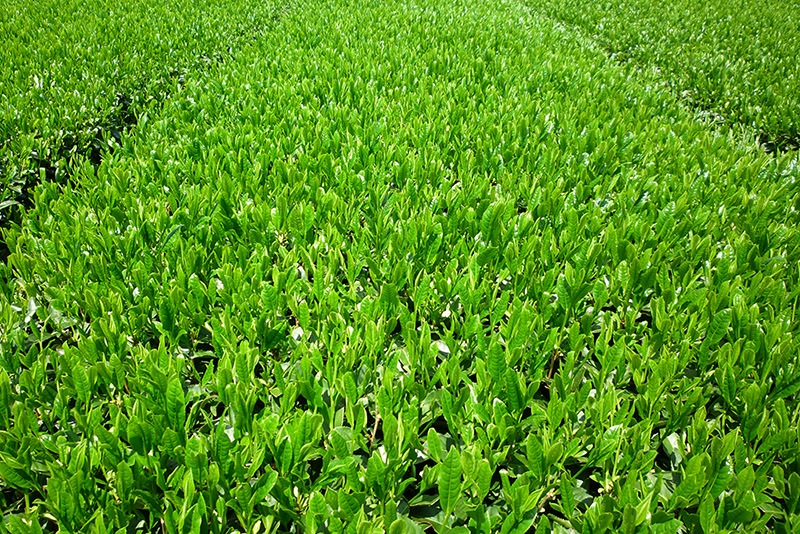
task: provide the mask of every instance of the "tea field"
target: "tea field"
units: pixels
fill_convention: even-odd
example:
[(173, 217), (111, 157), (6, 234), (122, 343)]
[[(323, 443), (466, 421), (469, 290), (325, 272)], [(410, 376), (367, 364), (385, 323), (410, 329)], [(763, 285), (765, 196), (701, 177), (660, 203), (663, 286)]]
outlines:
[[(680, 46), (699, 53), (670, 56), (658, 28), (679, 39), (684, 24), (648, 0), (623, 0), (619, 14), (578, 0), (290, 0), (287, 4), (229, 0), (44, 0), (36, 10), (22, 0), (0, 5), (0, 166), (3, 188), (0, 208), (0, 533), (256, 533), (797, 532), (800, 528), (800, 297), (800, 161), (796, 147), (798, 78), (790, 56), (800, 33), (791, 23), (766, 25), (755, 8), (731, 12), (756, 38), (751, 50), (712, 7), (697, 12), (727, 63), (707, 72), (698, 40)], [(631, 38), (642, 43), (623, 56), (612, 52)], [(711, 90), (731, 98), (705, 100)], [(758, 45), (769, 51), (752, 63)]]
[(572, 0), (542, 0), (536, 4), (551, 16), (594, 38), (609, 53), (621, 60), (634, 62), (641, 68), (665, 74), (663, 82), (697, 109), (698, 114), (711, 120), (737, 128), (754, 128), (768, 151), (796, 149), (800, 146), (800, 38), (800, 1), (720, 0), (703, 3), (692, 0), (680, 0), (666, 3), (642, 0), (602, 1)]

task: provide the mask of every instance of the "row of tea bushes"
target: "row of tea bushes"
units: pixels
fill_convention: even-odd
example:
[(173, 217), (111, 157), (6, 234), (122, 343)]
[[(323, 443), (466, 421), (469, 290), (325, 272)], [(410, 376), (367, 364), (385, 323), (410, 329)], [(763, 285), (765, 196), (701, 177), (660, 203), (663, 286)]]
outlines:
[(800, 54), (800, 1), (720, 0), (712, 2), (689, 0), (662, 2), (651, 0), (542, 0), (531, 4), (541, 11), (578, 28), (595, 39), (616, 58), (631, 61), (644, 69), (658, 71), (673, 91), (693, 104), (708, 118), (756, 134), (768, 150), (797, 149), (800, 144)]

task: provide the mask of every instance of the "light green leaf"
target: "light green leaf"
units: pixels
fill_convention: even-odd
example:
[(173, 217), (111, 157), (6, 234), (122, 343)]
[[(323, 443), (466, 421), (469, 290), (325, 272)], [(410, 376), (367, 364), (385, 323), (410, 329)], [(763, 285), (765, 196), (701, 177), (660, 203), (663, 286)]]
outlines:
[(428, 432), (426, 441), (429, 455), (434, 461), (439, 462), (441, 461), (442, 455), (441, 442), (438, 434), (434, 428), (430, 428)]
[(85, 370), (80, 362), (76, 362), (72, 369), (72, 376), (78, 398), (85, 403), (88, 402), (91, 395), (91, 389), (88, 377)]
[(737, 383), (736, 378), (731, 367), (727, 366), (720, 370), (721, 380), (719, 385), (722, 396), (728, 405), (733, 405), (735, 398), (736, 400)]
[(461, 492), (461, 467), (459, 454), (455, 447), (451, 447), (445, 459), (439, 466), (438, 482), (439, 502), (446, 516), (449, 516), (454, 510)]
[(172, 428), (180, 435), (183, 431), (185, 416), (185, 401), (183, 389), (183, 384), (181, 378), (173, 378), (168, 385), (166, 397), (167, 418)]
[(394, 520), (391, 524), (389, 528), (389, 534), (406, 534), (407, 530), (405, 520), (400, 518)]
[(732, 313), (730, 309), (725, 309), (715, 314), (709, 325), (707, 335), (709, 346), (713, 346), (719, 343), (728, 331), (732, 317)]
[(368, 458), (366, 473), (366, 480), (369, 487), (377, 493), (381, 492), (385, 484), (384, 475), (386, 468), (384, 463), (376, 451)]
[(556, 294), (558, 298), (558, 302), (561, 307), (566, 310), (570, 309), (572, 305), (571, 296), (569, 288), (565, 278), (563, 277), (559, 277), (556, 287)]
[(8, 486), (19, 489), (30, 489), (34, 487), (33, 483), (29, 480), (21, 475), (15, 468), (9, 466), (4, 458), (0, 458), (0, 479)]
[(134, 479), (133, 478), (133, 473), (129, 465), (124, 461), (120, 461), (117, 467), (116, 478), (117, 486), (117, 493), (123, 502), (128, 500), (130, 496), (130, 493), (133, 488)]
[(278, 303), (277, 295), (277, 291), (274, 286), (270, 284), (266, 284), (263, 288), (261, 293), (261, 297), (262, 303), (268, 311), (277, 311)]
[(509, 408), (513, 414), (518, 414), (523, 409), (525, 404), (518, 380), (516, 371), (508, 367), (505, 378), (506, 386), (505, 390)]
[(233, 444), (225, 431), (225, 424), (221, 421), (217, 426), (215, 433), (215, 442), (216, 458), (219, 463), (222, 473), (226, 473), (231, 462), (230, 453)]
[(487, 368), (491, 377), (496, 381), (501, 381), (505, 375), (506, 367), (506, 360), (505, 353), (501, 345), (496, 340), (492, 340), (489, 346), (487, 357)]
[(538, 477), (542, 476), (544, 472), (544, 465), (543, 448), (541, 440), (535, 434), (529, 434), (529, 435), (526, 441), (526, 451), (527, 459), (531, 475)]
[(477, 465), (475, 476), (475, 480), (478, 490), (478, 495), (480, 501), (484, 500), (490, 489), (493, 473), (489, 461), (485, 459), (481, 459)]
[(325, 499), (320, 492), (316, 491), (311, 494), (309, 501), (309, 513), (324, 519), (328, 514), (328, 508)]
[(733, 471), (726, 460), (721, 466), (715, 475), (712, 483), (709, 489), (709, 496), (713, 499), (717, 499), (728, 486), (729, 483), (733, 477)]
[(713, 499), (707, 496), (706, 498), (702, 500), (698, 509), (698, 513), (701, 527), (705, 533), (711, 533), (714, 527), (714, 521), (715, 511)]

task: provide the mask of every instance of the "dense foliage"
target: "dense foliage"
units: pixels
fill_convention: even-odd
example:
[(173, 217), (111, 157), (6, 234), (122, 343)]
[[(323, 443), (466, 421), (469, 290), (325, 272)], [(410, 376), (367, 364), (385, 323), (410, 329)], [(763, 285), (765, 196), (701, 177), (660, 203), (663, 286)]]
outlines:
[(60, 530), (64, 532), (637, 532), (796, 531), (800, 526), (799, 345), (797, 337), (800, 248), (797, 154), (772, 156), (700, 121), (668, 89), (516, 0), (332, 0), (307, 0), (282, 11), (272, 27), (222, 62), (185, 72), (184, 83), (98, 164), (76, 160), (70, 183), (41, 182), (23, 219), (3, 232), (11, 253), (0, 271), (0, 529), (15, 533)]
[(32, 3), (27, 0), (7, 0), (0, 9), (0, 135), (0, 228), (18, 218), (20, 208), (30, 203), (30, 189), (43, 177), (51, 181), (64, 181), (69, 171), (69, 162), (76, 158), (99, 160), (103, 151), (116, 144), (124, 132), (143, 113), (162, 100), (182, 83), (185, 73), (222, 60), (270, 27), (279, 11), (269, 2), (190, 0), (43, 0)]
[(643, 68), (658, 70), (674, 92), (687, 99), (709, 118), (735, 127), (755, 131), (768, 149), (797, 149), (800, 143), (800, 3), (796, 0), (715, 0), (707, 3), (694, 0), (677, 0), (666, 2), (647, 0), (537, 0), (529, 3), (556, 18), (581, 29), (600, 43), (619, 59), (632, 61)]

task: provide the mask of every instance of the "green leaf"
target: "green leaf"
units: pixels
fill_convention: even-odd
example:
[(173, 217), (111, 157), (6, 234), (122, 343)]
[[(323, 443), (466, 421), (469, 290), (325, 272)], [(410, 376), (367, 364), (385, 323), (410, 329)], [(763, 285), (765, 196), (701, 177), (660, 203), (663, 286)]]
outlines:
[(712, 483), (709, 489), (709, 496), (713, 499), (717, 499), (728, 486), (729, 483), (733, 477), (733, 472), (728, 462), (727, 461), (722, 463), (715, 475)]
[(548, 517), (543, 515), (539, 521), (536, 527), (535, 534), (546, 534), (552, 532), (552, 527)]
[(732, 317), (732, 313), (730, 309), (725, 309), (715, 314), (709, 325), (707, 335), (707, 339), (710, 346), (713, 346), (719, 343), (728, 331)]
[(172, 306), (169, 296), (165, 296), (160, 299), (159, 310), (159, 319), (160, 319), (162, 328), (165, 333), (172, 334), (175, 329), (175, 311)]
[(30, 480), (22, 475), (19, 471), (14, 468), (9, 466), (5, 458), (0, 458), (0, 478), (8, 486), (19, 489), (31, 489), (35, 486)]
[(559, 440), (551, 445), (546, 454), (546, 463), (548, 466), (553, 465), (560, 461), (564, 451), (564, 446)]
[(715, 511), (713, 499), (709, 497), (702, 500), (698, 509), (698, 513), (701, 527), (705, 533), (713, 532)]
[(438, 484), (439, 502), (446, 516), (452, 515), (461, 492), (461, 467), (459, 454), (455, 447), (451, 447), (444, 461), (439, 465)]
[(391, 524), (389, 528), (389, 534), (407, 534), (408, 530), (407, 529), (405, 520), (403, 518), (399, 518), (394, 520)]
[(327, 517), (328, 513), (328, 508), (325, 499), (320, 492), (314, 491), (309, 499), (309, 513), (323, 519)]
[[(202, 508), (204, 510), (205, 506), (200, 507), (199, 505), (196, 505), (191, 508), (190, 513), (190, 525), (189, 534), (200, 534), (202, 524), (205, 518), (204, 516), (204, 512), (200, 512)], [(203, 497), (202, 494), (198, 498), (202, 501)]]
[(334, 453), (338, 458), (343, 459), (348, 458), (352, 452), (349, 444), (352, 440), (352, 433), (349, 428), (341, 427), (336, 427), (331, 432), (331, 443)]
[(168, 385), (166, 396), (167, 418), (172, 428), (177, 432), (179, 436), (182, 434), (185, 420), (185, 401), (183, 389), (183, 381), (179, 378), (173, 378)]
[(496, 340), (492, 340), (488, 348), (487, 361), (487, 366), (490, 376), (497, 382), (501, 381), (505, 375), (506, 369), (506, 360), (505, 353), (501, 345)]
[(225, 426), (224, 422), (219, 422), (215, 432), (215, 448), (216, 458), (223, 474), (227, 473), (227, 471), (231, 463), (230, 452), (232, 448), (232, 443), (225, 430)]
[(800, 475), (796, 472), (792, 472), (787, 481), (787, 499), (786, 501), (788, 505), (790, 513), (796, 513), (800, 505)]
[(372, 453), (367, 462), (366, 479), (368, 485), (372, 490), (380, 495), (382, 493), (385, 483), (384, 476), (386, 467), (377, 451)]
[(492, 234), (493, 226), (495, 222), (494, 215), (494, 210), (491, 206), (486, 208), (481, 218), (480, 224), (480, 228), (482, 236), (484, 241), (488, 242), (491, 240)]
[(129, 465), (126, 462), (122, 461), (117, 465), (116, 477), (117, 487), (117, 492), (120, 498), (123, 502), (128, 500), (133, 487), (134, 482), (133, 473)]
[(434, 428), (430, 428), (427, 435), (427, 440), (426, 440), (428, 451), (430, 458), (437, 462), (440, 462), (442, 458), (442, 453), (441, 442), (438, 434)]
[(692, 456), (685, 467), (681, 482), (676, 489), (674, 495), (674, 499), (685, 499), (688, 503), (694, 498), (706, 483), (704, 468), (705, 454), (701, 454)]
[(72, 376), (78, 398), (83, 402), (87, 403), (91, 395), (91, 389), (88, 377), (84, 368), (79, 362), (75, 362), (72, 369)]
[(346, 517), (355, 517), (362, 508), (362, 504), (357, 497), (347, 492), (343, 489), (340, 489), (338, 493), (338, 499), (339, 507), (344, 513)]
[(270, 284), (266, 284), (263, 288), (261, 294), (261, 299), (262, 303), (266, 309), (272, 312), (277, 311), (278, 305), (278, 300), (277, 291), (275, 287)]
[(523, 409), (525, 404), (517, 376), (517, 374), (513, 369), (509, 368), (506, 371), (505, 382), (506, 380), (506, 395), (509, 407), (512, 413), (518, 414)]
[(31, 534), (31, 526), (18, 516), (13, 514), (9, 514), (4, 516), (4, 520), (6, 528), (8, 528), (8, 532), (11, 534)]
[(394, 306), (399, 304), (398, 294), (397, 289), (393, 283), (387, 283), (382, 286), (381, 290), (380, 299), (383, 304), (390, 307)]
[(732, 406), (736, 398), (737, 384), (736, 378), (731, 367), (727, 366), (719, 370), (721, 377), (719, 384), (720, 390), (723, 398), (727, 404)]
[(557, 282), (556, 290), (556, 294), (558, 298), (558, 303), (563, 309), (568, 310), (572, 307), (572, 301), (570, 291), (567, 283), (564, 277), (560, 277)]
[(657, 523), (650, 525), (650, 532), (653, 534), (677, 534), (683, 530), (684, 526), (683, 522), (678, 519), (673, 519), (666, 522)]
[(567, 518), (571, 517), (573, 513), (575, 505), (574, 492), (572, 483), (567, 476), (562, 475), (559, 484), (559, 490), (561, 497), (561, 502), (562, 508)]
[(535, 434), (529, 434), (526, 443), (526, 454), (529, 468), (531, 475), (538, 478), (544, 474), (544, 463), (543, 446), (541, 441)]
[(355, 404), (358, 398), (358, 388), (356, 383), (352, 372), (348, 371), (343, 378), (343, 383), (345, 394), (347, 401), (351, 404)]
[(750, 465), (739, 471), (739, 472), (736, 476), (736, 481), (735, 496), (740, 497), (753, 488), (756, 477), (752, 465)]
[(489, 461), (485, 459), (481, 459), (477, 465), (475, 479), (478, 491), (478, 497), (481, 501), (485, 499), (491, 487), (491, 482), (494, 474), (491, 468)]

